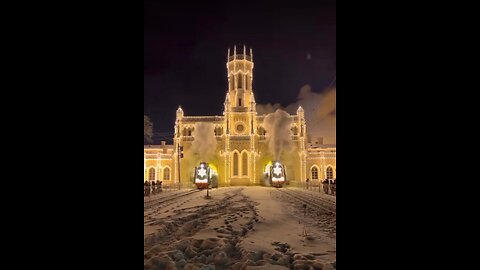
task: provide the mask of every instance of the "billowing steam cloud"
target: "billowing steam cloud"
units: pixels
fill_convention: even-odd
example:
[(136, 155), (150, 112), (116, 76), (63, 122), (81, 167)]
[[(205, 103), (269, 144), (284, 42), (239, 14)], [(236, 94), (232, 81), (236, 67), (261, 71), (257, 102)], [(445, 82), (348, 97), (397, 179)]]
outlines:
[(278, 109), (283, 109), (289, 113), (295, 114), (299, 106), (302, 106), (305, 112), (305, 116), (307, 124), (307, 133), (312, 135), (312, 142), (314, 142), (320, 137), (324, 137), (324, 144), (336, 144), (336, 88), (332, 88), (328, 89), (322, 93), (316, 93), (311, 91), (310, 85), (306, 85), (301, 88), (296, 102), (291, 104), (284, 108), (279, 104), (257, 104), (257, 111), (259, 115), (271, 113)]
[(211, 123), (199, 122), (195, 124), (194, 129), (192, 135), (194, 138), (191, 148), (190, 152), (193, 156), (194, 163), (197, 163), (201, 161), (210, 162), (213, 158), (215, 154), (216, 150), (217, 142), (216, 138), (214, 134), (214, 125)]
[(266, 132), (266, 138), (268, 146), (270, 151), (274, 156), (274, 160), (279, 160), (283, 150), (289, 151), (292, 149), (291, 130), (290, 130), (293, 120), (288, 113), (282, 110), (278, 109), (273, 113), (270, 113), (265, 117), (263, 122), (263, 126)]

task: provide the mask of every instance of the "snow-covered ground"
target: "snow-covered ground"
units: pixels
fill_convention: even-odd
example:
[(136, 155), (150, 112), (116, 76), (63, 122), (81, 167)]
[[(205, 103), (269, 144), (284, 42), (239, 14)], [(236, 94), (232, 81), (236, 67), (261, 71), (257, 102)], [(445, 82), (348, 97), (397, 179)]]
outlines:
[(210, 199), (205, 198), (206, 190), (198, 191), (181, 191), (158, 195), (145, 201), (144, 222), (144, 257), (145, 269), (325, 269), (333, 269), (336, 258), (336, 234), (335, 197), (315, 192), (292, 188), (248, 187), (228, 187), (210, 190)]

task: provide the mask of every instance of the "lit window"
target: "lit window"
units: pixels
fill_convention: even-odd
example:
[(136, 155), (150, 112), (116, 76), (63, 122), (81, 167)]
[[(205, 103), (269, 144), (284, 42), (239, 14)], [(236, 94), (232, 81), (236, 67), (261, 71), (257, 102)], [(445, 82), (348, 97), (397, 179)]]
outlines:
[(333, 179), (333, 171), (332, 167), (327, 167), (326, 171), (327, 175), (327, 179)]
[(242, 155), (242, 174), (245, 176), (249, 175), (248, 174), (248, 156), (246, 152), (245, 151)]
[(241, 73), (240, 72), (237, 76), (238, 80), (238, 88), (242, 88), (242, 82), (243, 80), (242, 79), (243, 77)]
[(238, 153), (235, 152), (233, 155), (233, 174), (234, 176), (238, 176), (238, 169), (239, 165), (238, 167), (239, 160)]
[(311, 172), (312, 181), (313, 180), (318, 180), (318, 171), (317, 167), (312, 167)]
[(155, 168), (150, 168), (149, 171), (149, 175), (148, 179), (151, 181), (154, 181), (155, 179)]
[(163, 174), (163, 180), (170, 180), (170, 170), (168, 167), (164, 169)]

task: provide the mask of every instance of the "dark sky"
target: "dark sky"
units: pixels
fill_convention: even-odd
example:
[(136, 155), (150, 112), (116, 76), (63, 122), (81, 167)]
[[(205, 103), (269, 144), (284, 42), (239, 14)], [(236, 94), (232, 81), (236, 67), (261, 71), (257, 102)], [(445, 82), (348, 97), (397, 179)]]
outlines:
[(243, 50), (243, 44), (253, 49), (254, 63), (254, 92), (257, 103), (280, 103), (285, 106), (295, 101), (301, 87), (306, 84), (310, 84), (314, 92), (321, 92), (329, 86), (336, 74), (336, 7), (334, 1), (317, 1), (314, 6), (295, 7), (292, 2), (286, 7), (270, 5), (261, 6), (257, 3), (237, 1), (224, 1), (216, 6), (209, 6), (198, 1), (189, 4), (179, 1), (166, 5), (158, 1), (144, 1), (144, 113), (152, 118), (155, 132), (173, 132), (176, 108), (181, 105), (186, 115), (221, 115), (227, 86), (226, 65), (227, 49), (235, 44)]

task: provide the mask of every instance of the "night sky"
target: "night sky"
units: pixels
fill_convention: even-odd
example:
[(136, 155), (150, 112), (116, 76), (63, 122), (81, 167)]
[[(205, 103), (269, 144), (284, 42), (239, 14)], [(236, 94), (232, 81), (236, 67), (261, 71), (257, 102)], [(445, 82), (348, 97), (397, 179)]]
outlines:
[[(336, 77), (336, 9), (334, 1), (316, 1), (314, 6), (293, 7), (291, 2), (288, 7), (272, 6), (260, 6), (255, 3), (232, 1), (222, 1), (222, 6), (210, 6), (197, 2), (188, 4), (179, 1), (166, 5), (156, 1), (144, 1), (144, 113), (153, 120), (155, 134), (173, 132), (176, 108), (181, 105), (186, 115), (221, 115), (227, 87), (226, 67), (227, 49), (236, 45), (243, 50), (243, 44), (253, 49), (254, 71), (254, 83), (253, 87), (257, 104), (280, 103), (285, 106), (296, 101), (300, 88), (309, 83), (313, 92), (323, 93)], [(155, 144), (160, 137), (156, 136)]]

